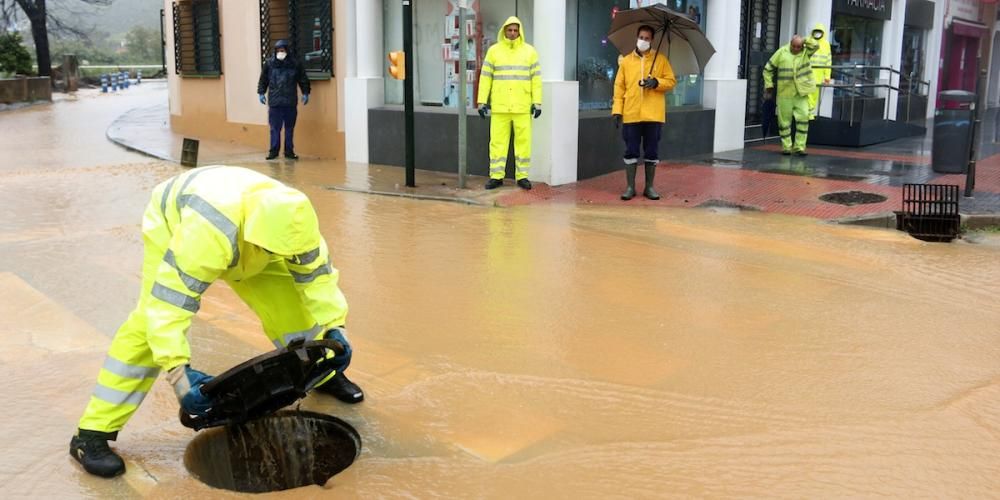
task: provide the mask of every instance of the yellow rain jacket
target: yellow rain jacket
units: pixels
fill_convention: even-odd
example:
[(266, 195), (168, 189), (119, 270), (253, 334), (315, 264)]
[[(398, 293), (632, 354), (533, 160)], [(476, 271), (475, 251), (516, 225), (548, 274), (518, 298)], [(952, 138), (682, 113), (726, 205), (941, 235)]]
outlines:
[(816, 41), (818, 45), (817, 49), (810, 58), (811, 63), (814, 67), (813, 72), (814, 80), (817, 85), (821, 84), (832, 77), (832, 69), (828, 68), (815, 68), (815, 66), (832, 66), (832, 51), (831, 46), (827, 38), (827, 31), (824, 23), (817, 23), (812, 31), (823, 31), (823, 36), (818, 40), (811, 38), (812, 33), (809, 34), (810, 39)]
[(764, 89), (774, 88), (777, 84), (777, 97), (781, 98), (785, 97), (808, 96), (816, 89), (810, 58), (818, 48), (816, 41), (806, 36), (803, 50), (797, 55), (792, 53), (789, 44), (784, 45), (775, 52), (766, 64), (763, 71)]
[[(499, 30), (497, 42), (488, 49), (481, 73), (477, 95), (480, 106), (490, 102), (492, 113), (529, 113), (532, 104), (542, 105), (542, 85), (537, 51), (524, 40), (525, 27), (516, 16), (510, 16)], [(514, 40), (507, 40), (504, 34), (505, 27), (517, 23), (520, 27), (520, 36)]]
[[(632, 51), (629, 55), (620, 57), (618, 71), (615, 78), (612, 115), (621, 114), (623, 123), (650, 122), (665, 122), (666, 111), (665, 94), (676, 86), (675, 76), (667, 58), (658, 52), (653, 57), (654, 51), (647, 51), (646, 55), (641, 55), (636, 51)], [(649, 76), (656, 78), (660, 84), (654, 89), (645, 89), (639, 86), (639, 82)]]
[(244, 168), (218, 166), (198, 168), (157, 185), (143, 221), (143, 232), (147, 241), (166, 238), (169, 243), (152, 279), (151, 299), (144, 301), (147, 340), (155, 364), (166, 370), (189, 362), (190, 349), (185, 335), (193, 316), (199, 309), (201, 296), (213, 281), (223, 279), (236, 285), (269, 267), (284, 270), (294, 279), (294, 287), (305, 310), (325, 329), (345, 324), (347, 309), (346, 301), (337, 285), (339, 272), (330, 265), (328, 248), (320, 233), (314, 209), (305, 195), (269, 177)]

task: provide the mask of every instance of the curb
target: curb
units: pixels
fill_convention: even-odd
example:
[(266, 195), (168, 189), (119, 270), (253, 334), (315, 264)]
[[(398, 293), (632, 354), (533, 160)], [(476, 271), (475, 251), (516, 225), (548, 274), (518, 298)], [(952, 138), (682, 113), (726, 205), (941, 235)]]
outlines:
[(428, 201), (438, 201), (464, 204), (474, 206), (489, 207), (494, 205), (467, 198), (442, 196), (436, 195), (427, 195), (386, 191), (369, 190), (339, 186), (325, 186), (324, 188), (328, 190), (347, 192), (372, 195), (404, 198)]

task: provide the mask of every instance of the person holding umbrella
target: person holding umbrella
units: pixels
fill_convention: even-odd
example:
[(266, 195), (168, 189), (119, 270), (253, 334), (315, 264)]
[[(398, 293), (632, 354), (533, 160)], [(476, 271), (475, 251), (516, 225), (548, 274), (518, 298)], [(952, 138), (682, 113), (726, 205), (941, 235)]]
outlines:
[(654, 27), (643, 25), (638, 28), (635, 49), (627, 55), (619, 57), (619, 67), (615, 80), (612, 112), (616, 128), (621, 127), (625, 146), (624, 158), (627, 187), (620, 199), (628, 201), (636, 195), (635, 186), (640, 146), (643, 150), (645, 174), (644, 197), (657, 201), (660, 197), (653, 187), (656, 166), (658, 162), (658, 148), (666, 113), (665, 94), (676, 86), (676, 80), (671, 65), (664, 55), (650, 50), (655, 33)]

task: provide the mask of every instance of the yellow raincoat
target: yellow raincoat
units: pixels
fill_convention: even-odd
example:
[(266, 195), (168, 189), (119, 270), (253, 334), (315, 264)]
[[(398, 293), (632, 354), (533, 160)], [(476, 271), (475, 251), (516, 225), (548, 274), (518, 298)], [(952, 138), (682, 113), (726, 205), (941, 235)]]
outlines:
[[(531, 104), (541, 107), (542, 101), (541, 71), (536, 50), (524, 40), (525, 27), (517, 17), (510, 16), (499, 30), (497, 41), (487, 51), (480, 77), (477, 95), (480, 106), (489, 103), (491, 107), (490, 178), (503, 179), (510, 141), (511, 128), (513, 127), (516, 170), (516, 179), (528, 178), (531, 158)], [(507, 40), (503, 31), (512, 23), (520, 26), (520, 36), (514, 40)]]
[[(832, 65), (832, 51), (831, 46), (828, 40), (826, 26), (822, 23), (817, 23), (812, 31), (821, 31), (824, 35), (819, 39), (812, 38), (817, 42), (818, 47), (811, 57), (810, 61), (813, 68), (813, 76), (817, 88), (809, 97), (810, 119), (814, 118), (817, 112), (817, 106), (819, 99), (820, 88), (817, 87), (832, 78), (832, 69), (828, 67)], [(817, 66), (828, 66), (825, 68), (817, 68)]]
[(215, 280), (224, 280), (260, 318), (266, 335), (277, 348), (299, 338), (310, 339), (321, 337), (327, 329), (344, 325), (347, 313), (347, 303), (337, 284), (339, 272), (330, 265), (328, 248), (319, 232), (316, 213), (306, 195), (264, 175), (239, 167), (215, 166), (194, 169), (155, 186), (143, 219), (144, 258), (139, 303), (115, 335), (88, 406), (79, 424), (80, 429), (114, 433), (124, 426), (152, 386), (160, 370), (168, 370), (189, 362), (191, 354), (186, 334), (193, 316), (200, 309), (202, 295)]
[[(810, 57), (818, 48), (816, 41), (805, 37), (803, 49), (799, 54), (792, 54), (789, 44), (783, 46), (776, 51), (765, 65), (762, 75), (765, 89), (772, 89), (776, 86), (778, 121), (783, 153), (804, 153), (807, 141), (809, 122), (809, 96), (816, 89)], [(794, 134), (792, 128), (793, 119), (795, 126)]]
[[(661, 54), (657, 53), (654, 60), (653, 51), (649, 51), (643, 56), (634, 51), (627, 55), (619, 58), (619, 68), (615, 78), (612, 115), (621, 114), (623, 123), (652, 122), (665, 123), (666, 107), (664, 95), (676, 86), (675, 76), (667, 58)], [(645, 89), (639, 86), (639, 82), (651, 75), (660, 82), (655, 89)]]

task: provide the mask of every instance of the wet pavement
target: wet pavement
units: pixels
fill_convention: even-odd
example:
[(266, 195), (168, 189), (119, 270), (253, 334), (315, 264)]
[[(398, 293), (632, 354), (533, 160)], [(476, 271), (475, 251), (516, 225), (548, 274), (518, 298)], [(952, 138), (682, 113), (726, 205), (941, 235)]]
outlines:
[[(418, 497), (477, 498), (733, 496), (777, 497), (868, 496), (992, 497), (1000, 468), (1000, 247), (965, 243), (930, 244), (890, 231), (818, 223), (813, 219), (721, 207), (693, 210), (565, 202), (508, 207), (367, 194), (330, 186), (394, 187), (399, 171), (305, 159), (298, 162), (245, 162), (250, 167), (303, 189), (313, 200), (351, 307), (348, 329), (355, 349), (350, 375), (367, 390), (366, 402), (348, 407), (321, 395), (307, 397), (301, 408), (339, 416), (359, 430), (364, 446), (356, 463), (324, 485), (271, 494), (277, 497)], [(68, 443), (113, 333), (133, 305), (139, 284), (141, 211), (154, 184), (185, 169), (93, 139), (126, 110), (151, 104), (94, 97), (0, 114), (0, 123), (20, 139), (6, 144), (0, 179), (0, 368), (7, 407), (0, 420), (5, 442), (0, 459), (0, 482), (7, 497), (229, 497), (192, 479), (182, 461), (194, 433), (179, 424), (172, 389), (161, 380), (115, 445), (128, 462), (128, 474), (112, 481), (87, 476), (67, 454)], [(191, 330), (194, 367), (216, 374), (270, 347), (253, 315), (223, 283), (208, 290)], [(666, 164), (663, 179), (686, 169)], [(50, 124), (60, 140), (37, 128)], [(699, 167), (724, 174), (735, 169)]]

